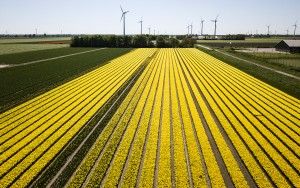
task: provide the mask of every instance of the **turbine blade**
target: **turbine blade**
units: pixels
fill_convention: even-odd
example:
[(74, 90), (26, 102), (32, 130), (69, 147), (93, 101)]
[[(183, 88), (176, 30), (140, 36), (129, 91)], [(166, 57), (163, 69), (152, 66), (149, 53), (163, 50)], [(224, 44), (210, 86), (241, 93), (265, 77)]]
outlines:
[(122, 8), (120, 4), (120, 8), (122, 12), (123, 14), (124, 12)]

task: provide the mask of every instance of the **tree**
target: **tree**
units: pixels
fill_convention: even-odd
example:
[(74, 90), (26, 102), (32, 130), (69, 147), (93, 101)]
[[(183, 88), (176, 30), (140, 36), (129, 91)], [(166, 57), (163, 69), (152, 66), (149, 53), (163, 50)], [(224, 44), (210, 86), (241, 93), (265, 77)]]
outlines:
[(180, 42), (178, 42), (180, 41), (175, 38), (171, 38), (170, 37), (169, 42), (170, 47), (175, 48), (179, 47)]
[(158, 36), (156, 40), (156, 47), (161, 48), (165, 48), (167, 45), (165, 40), (162, 36)]
[(180, 44), (180, 47), (186, 48), (190, 48), (194, 47), (195, 43), (196, 45), (196, 40), (191, 38), (186, 38), (182, 40)]
[(146, 36), (142, 35), (138, 35), (134, 37), (133, 40), (133, 47), (141, 48), (146, 47), (148, 46), (147, 41), (147, 40)]

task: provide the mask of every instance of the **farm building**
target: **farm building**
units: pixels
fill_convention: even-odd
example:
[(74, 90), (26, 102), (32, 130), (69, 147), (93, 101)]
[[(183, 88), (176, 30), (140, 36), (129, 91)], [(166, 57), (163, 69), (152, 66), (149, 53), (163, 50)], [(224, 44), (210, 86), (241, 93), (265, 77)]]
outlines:
[(300, 53), (300, 40), (283, 40), (280, 42), (275, 46), (276, 50), (281, 51), (289, 52), (294, 53)]

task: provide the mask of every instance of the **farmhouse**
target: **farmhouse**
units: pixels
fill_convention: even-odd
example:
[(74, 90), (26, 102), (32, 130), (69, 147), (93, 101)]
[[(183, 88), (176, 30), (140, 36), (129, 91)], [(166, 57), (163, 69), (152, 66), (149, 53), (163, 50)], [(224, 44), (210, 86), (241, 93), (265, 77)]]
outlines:
[(281, 51), (289, 52), (294, 53), (300, 53), (300, 40), (283, 40), (280, 42), (275, 46), (276, 50)]

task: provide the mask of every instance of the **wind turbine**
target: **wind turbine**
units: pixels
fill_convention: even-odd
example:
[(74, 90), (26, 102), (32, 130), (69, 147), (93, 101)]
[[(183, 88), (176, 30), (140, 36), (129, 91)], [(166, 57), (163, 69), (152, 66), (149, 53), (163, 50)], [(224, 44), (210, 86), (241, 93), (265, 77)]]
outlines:
[(35, 27), (35, 33), (37, 36), (38, 31), (37, 27), (36, 29)]
[(214, 30), (214, 38), (216, 38), (216, 32), (218, 19), (219, 15), (217, 15), (217, 17), (213, 20), (210, 21), (214, 22), (214, 27), (215, 25)]
[(289, 29), (286, 30), (287, 34), (288, 36), (289, 34)]
[(148, 30), (150, 36), (151, 34), (151, 27), (148, 27)]
[(141, 17), (141, 19), (138, 23), (142, 24), (141, 25), (141, 34), (142, 36), (142, 32), (143, 28), (142, 30), (143, 23), (143, 19)]
[(130, 11), (123, 11), (122, 7), (120, 6), (122, 13), (121, 20), (120, 20), (121, 22), (123, 18), (123, 35), (125, 36), (126, 35), (125, 32), (125, 28), (126, 14)]
[(294, 38), (296, 35), (296, 30), (298, 26), (297, 24), (297, 20), (294, 25), (292, 25), (294, 28)]
[(187, 36), (189, 35), (189, 31), (190, 25), (188, 25), (187, 28), (188, 29)]
[(270, 25), (267, 25), (267, 35), (270, 35)]
[(191, 37), (193, 34), (193, 24), (191, 22), (190, 26), (191, 30)]
[(206, 20), (201, 19), (201, 35), (203, 35), (203, 29), (204, 21)]

